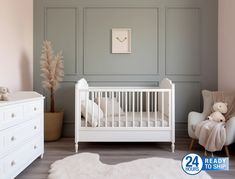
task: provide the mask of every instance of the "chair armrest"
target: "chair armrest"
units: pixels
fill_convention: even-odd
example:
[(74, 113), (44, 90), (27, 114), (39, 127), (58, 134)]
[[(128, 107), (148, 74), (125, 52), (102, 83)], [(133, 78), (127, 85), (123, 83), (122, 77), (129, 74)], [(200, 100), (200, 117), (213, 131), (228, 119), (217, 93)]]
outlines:
[(235, 142), (235, 117), (233, 117), (229, 119), (226, 123), (226, 141), (225, 145), (229, 145)]
[(206, 119), (206, 115), (204, 113), (200, 113), (196, 112), (192, 111), (194, 112), (190, 112), (188, 116), (188, 133), (191, 138), (196, 139), (197, 139), (197, 138), (194, 133), (194, 128), (196, 124)]

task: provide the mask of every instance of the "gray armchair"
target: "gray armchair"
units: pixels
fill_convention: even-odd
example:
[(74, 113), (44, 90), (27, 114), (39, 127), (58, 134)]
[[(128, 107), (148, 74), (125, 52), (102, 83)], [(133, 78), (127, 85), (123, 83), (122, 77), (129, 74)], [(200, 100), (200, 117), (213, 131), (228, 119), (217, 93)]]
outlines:
[[(208, 90), (204, 90), (202, 91), (203, 101), (203, 111), (202, 113), (196, 112), (190, 112), (188, 116), (188, 133), (190, 137), (191, 139), (192, 137), (191, 143), (189, 149), (191, 150), (195, 141), (195, 140), (199, 139), (195, 136), (194, 132), (196, 124), (205, 119), (211, 112), (211, 108), (214, 102), (213, 97), (213, 95), (217, 92), (206, 91)], [(233, 117), (231, 117), (226, 123), (226, 140), (224, 148), (225, 148), (226, 155), (229, 156), (229, 154), (228, 145), (229, 145), (235, 142), (235, 116)], [(229, 100), (233, 102), (235, 95), (231, 93), (229, 98), (228, 94), (227, 97)]]

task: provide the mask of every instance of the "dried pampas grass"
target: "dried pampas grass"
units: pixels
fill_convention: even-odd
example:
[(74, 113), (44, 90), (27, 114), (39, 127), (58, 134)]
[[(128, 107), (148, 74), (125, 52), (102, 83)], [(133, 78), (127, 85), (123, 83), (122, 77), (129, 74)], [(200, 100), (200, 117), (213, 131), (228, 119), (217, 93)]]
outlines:
[(54, 54), (52, 47), (52, 45), (50, 41), (45, 40), (43, 43), (42, 49), (41, 62), (40, 61), (41, 69), (41, 77), (43, 78), (42, 83), (43, 88), (47, 90), (50, 94), (50, 102), (51, 100), (50, 107), (50, 112), (55, 112), (55, 107), (54, 103), (55, 99), (55, 91), (59, 88), (61, 80), (62, 81), (63, 80), (64, 72), (63, 56), (61, 51), (55, 55)]

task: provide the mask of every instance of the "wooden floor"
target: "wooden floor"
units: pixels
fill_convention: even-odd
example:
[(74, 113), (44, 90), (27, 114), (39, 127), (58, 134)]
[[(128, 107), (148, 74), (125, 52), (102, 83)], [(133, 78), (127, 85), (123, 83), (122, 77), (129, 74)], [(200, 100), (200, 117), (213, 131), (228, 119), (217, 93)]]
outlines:
[[(103, 163), (110, 164), (115, 164), (129, 161), (142, 158), (155, 157), (174, 158), (180, 161), (185, 154), (189, 153), (188, 146), (190, 142), (189, 138), (184, 138), (180, 137), (176, 142), (176, 150), (174, 154), (170, 152), (170, 143), (81, 143), (79, 146), (79, 152), (89, 152), (96, 153), (100, 154), (100, 159)], [(69, 138), (64, 138), (59, 141), (45, 144), (45, 153), (43, 159), (38, 159), (19, 175), (16, 179), (46, 179), (47, 177), (50, 164), (57, 160), (65, 157), (74, 154), (74, 144), (73, 139)], [(208, 172), (212, 178), (219, 179), (235, 179), (235, 153), (234, 146), (230, 147), (231, 154), (230, 161), (230, 171), (212, 171)], [(197, 154), (203, 155), (203, 148), (196, 143), (192, 152), (199, 153)], [(225, 156), (224, 151), (214, 154), (217, 156)]]

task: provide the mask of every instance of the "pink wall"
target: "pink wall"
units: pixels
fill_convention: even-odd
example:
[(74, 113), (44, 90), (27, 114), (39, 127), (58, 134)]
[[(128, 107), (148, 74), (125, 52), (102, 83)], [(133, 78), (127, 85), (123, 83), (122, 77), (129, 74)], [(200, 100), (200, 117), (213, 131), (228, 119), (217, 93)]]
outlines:
[(11, 91), (26, 90), (32, 90), (33, 86), (33, 75), (32, 71), (33, 69), (33, 0), (0, 0), (0, 86), (5, 86), (9, 87)]
[(219, 44), (218, 50), (219, 48), (218, 57), (219, 57), (218, 62), (218, 84), (219, 90), (235, 90), (235, 0), (219, 0), (219, 40), (218, 44)]

